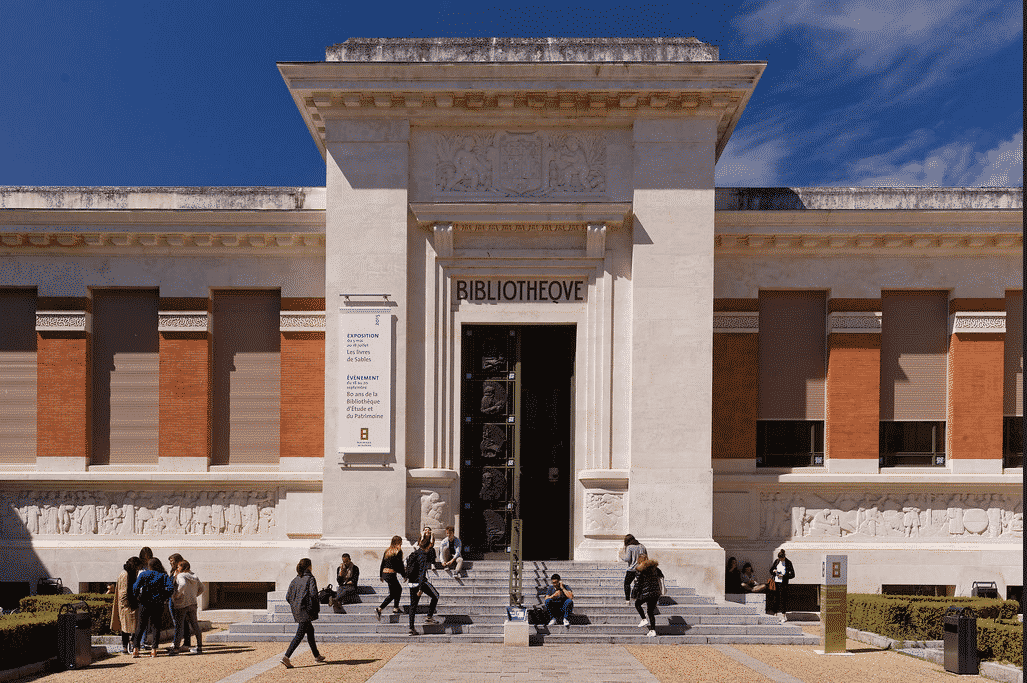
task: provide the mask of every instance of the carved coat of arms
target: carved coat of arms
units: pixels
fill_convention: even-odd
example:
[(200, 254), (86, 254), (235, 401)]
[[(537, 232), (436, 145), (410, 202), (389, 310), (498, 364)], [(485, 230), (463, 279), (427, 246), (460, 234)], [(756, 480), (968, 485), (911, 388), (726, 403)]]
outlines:
[(568, 195), (600, 195), (605, 192), (606, 174), (606, 147), (604, 134), (599, 133), (518, 132), (501, 131), (496, 133), (469, 133), (435, 134), (436, 161), (434, 182), (436, 193), (444, 195), (471, 194), (499, 197), (538, 197)]

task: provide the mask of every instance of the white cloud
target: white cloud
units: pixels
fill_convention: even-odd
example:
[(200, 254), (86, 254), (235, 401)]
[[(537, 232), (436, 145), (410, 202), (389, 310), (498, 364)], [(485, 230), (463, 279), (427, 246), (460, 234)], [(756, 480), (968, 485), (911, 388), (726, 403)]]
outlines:
[(781, 136), (769, 134), (766, 126), (757, 126), (735, 131), (717, 163), (715, 171), (715, 181), (717, 186), (730, 187), (772, 187), (780, 184), (780, 169), (783, 159), (790, 153)]
[(905, 143), (886, 153), (862, 158), (850, 164), (848, 184), (862, 186), (984, 187), (1010, 187), (1023, 185), (1023, 129), (1006, 140), (1002, 141), (994, 148), (981, 152), (976, 151), (977, 145), (972, 141), (957, 141), (917, 154), (911, 154), (912, 150), (923, 147), (922, 140), (929, 139), (923, 131), (916, 131)]
[(1022, 34), (1022, 3), (1004, 0), (788, 0), (770, 0), (754, 11), (736, 17), (732, 23), (747, 44), (775, 41), (788, 34), (807, 53), (800, 58), (799, 70), (805, 74), (816, 71), (835, 81), (879, 75), (875, 88), (879, 94), (909, 99), (952, 78), (955, 74), (1009, 44)]

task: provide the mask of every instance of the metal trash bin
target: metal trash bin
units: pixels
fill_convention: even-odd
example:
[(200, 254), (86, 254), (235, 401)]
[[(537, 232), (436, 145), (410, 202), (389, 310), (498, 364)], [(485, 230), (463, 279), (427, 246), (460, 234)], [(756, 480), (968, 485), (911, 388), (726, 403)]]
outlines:
[(59, 666), (65, 669), (81, 669), (92, 663), (92, 649), (91, 636), (92, 616), (86, 603), (81, 601), (74, 601), (62, 605), (58, 613), (57, 624), (57, 653)]
[(971, 607), (950, 606), (943, 617), (944, 637), (944, 669), (948, 672), (961, 675), (977, 675), (979, 671), (979, 658), (977, 648), (977, 638), (976, 617)]
[(990, 581), (975, 581), (972, 585), (971, 597), (998, 598), (999, 596), (996, 582)]

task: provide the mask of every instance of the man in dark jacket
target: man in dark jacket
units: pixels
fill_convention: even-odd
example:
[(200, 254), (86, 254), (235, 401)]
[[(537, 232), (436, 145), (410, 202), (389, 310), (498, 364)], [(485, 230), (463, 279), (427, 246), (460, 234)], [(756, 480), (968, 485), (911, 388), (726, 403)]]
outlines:
[(306, 635), (312, 653), (317, 662), (325, 662), (325, 657), (320, 655), (315, 640), (315, 636), (312, 622), (318, 618), (320, 606), (316, 581), (312, 574), (311, 569), (312, 564), (310, 558), (302, 558), (297, 565), (297, 577), (292, 580), (287, 592), (286, 599), (291, 608), (293, 616), (298, 624), (297, 631), (285, 654), (281, 659), (282, 664), (287, 668), (293, 668), (290, 657)]
[(423, 537), (419, 543), (418, 548), (408, 557), (406, 571), (410, 594), (409, 621), (409, 635), (420, 635), (415, 628), (415, 616), (421, 595), (426, 593), (430, 598), (427, 616), (424, 623), (429, 626), (439, 623), (433, 618), (439, 597), (437, 590), (427, 579), (427, 571), (431, 562), (426, 551), (431, 542)]
[(781, 549), (778, 553), (777, 558), (771, 566), (771, 575), (774, 582), (774, 590), (769, 594), (773, 596), (773, 601), (774, 605), (771, 609), (776, 613), (783, 615), (786, 611), (786, 603), (789, 580), (795, 577), (795, 573), (791, 561), (786, 558), (785, 550)]

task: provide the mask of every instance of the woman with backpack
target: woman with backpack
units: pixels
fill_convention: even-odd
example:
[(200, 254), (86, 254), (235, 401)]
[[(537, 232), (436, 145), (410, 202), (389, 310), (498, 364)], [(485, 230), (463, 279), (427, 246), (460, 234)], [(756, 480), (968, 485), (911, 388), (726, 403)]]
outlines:
[(121, 633), (123, 651), (127, 654), (130, 650), (130, 643), (136, 629), (138, 604), (132, 589), (135, 583), (139, 571), (142, 567), (142, 561), (134, 555), (126, 561), (116, 583), (114, 594), (114, 606), (110, 626), (112, 633)]
[(158, 558), (150, 558), (146, 570), (139, 572), (134, 585), (133, 591), (139, 603), (139, 613), (133, 640), (133, 658), (140, 657), (140, 642), (149, 625), (153, 624), (154, 640), (150, 656), (156, 657), (159, 644), (163, 611), (175, 588), (172, 578), (166, 573), (162, 564)]
[(296, 566), (297, 577), (293, 579), (287, 591), (286, 600), (290, 606), (294, 617), (298, 625), (297, 631), (286, 652), (281, 659), (282, 664), (287, 668), (293, 668), (290, 657), (299, 645), (305, 635), (316, 662), (324, 662), (326, 658), (319, 653), (315, 639), (315, 635), (312, 622), (319, 617), (319, 598), (317, 585), (311, 571), (312, 563), (309, 558), (302, 558)]

